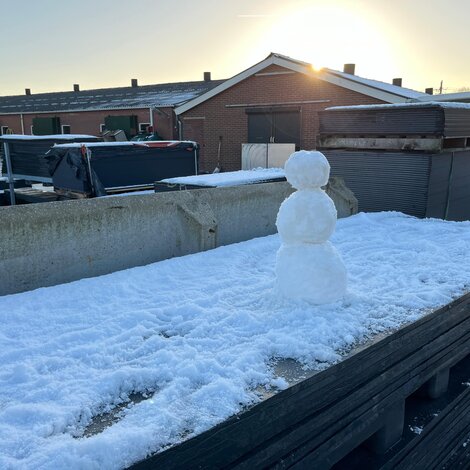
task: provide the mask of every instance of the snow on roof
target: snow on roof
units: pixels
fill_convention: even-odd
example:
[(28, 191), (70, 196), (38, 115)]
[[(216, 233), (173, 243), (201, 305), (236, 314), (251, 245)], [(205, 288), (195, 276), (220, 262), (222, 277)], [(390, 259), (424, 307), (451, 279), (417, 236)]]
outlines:
[[(429, 96), (424, 93), (407, 88), (376, 80), (361, 77), (354, 74), (350, 74), (332, 69), (328, 68), (324, 68), (320, 70), (351, 81), (394, 94), (400, 96), (413, 99), (414, 98), (419, 98), (423, 96)], [(311, 70), (312, 68), (311, 64), (277, 53), (273, 53), (275, 56), (304, 66)]]
[(470, 109), (470, 103), (446, 102), (432, 102), (420, 102), (400, 103), (388, 104), (366, 105), (338, 106), (326, 108), (327, 111), (344, 110), (373, 109), (387, 109), (400, 108), (398, 109), (407, 108), (428, 108), (437, 107), (449, 109)]
[(84, 143), (79, 142), (60, 144), (55, 144), (54, 147), (57, 148), (79, 148), (84, 145), (87, 147), (97, 147), (130, 146), (137, 146), (135, 145), (145, 146), (145, 142), (141, 141), (125, 141), (121, 142), (82, 142)]
[(392, 103), (397, 102), (405, 102), (410, 99), (416, 99), (426, 94), (420, 92), (379, 81), (368, 79), (327, 68), (322, 69), (318, 71), (313, 70), (311, 64), (276, 53), (271, 53), (267, 58), (196, 97), (176, 107), (175, 112), (178, 115), (184, 113), (205, 101), (211, 98), (272, 65), (277, 65), (296, 72), (308, 75), (371, 97), (379, 99), (383, 101)]
[(63, 92), (41, 93), (37, 94), (0, 97), (0, 114), (34, 113), (38, 112), (59, 111), (64, 112), (92, 110), (121, 109), (156, 107), (171, 107), (194, 98), (224, 81), (222, 80), (212, 80), (210, 81), (201, 81), (146, 85), (135, 87), (125, 87)]
[(358, 83), (387, 92), (393, 94), (411, 99), (417, 99), (427, 94), (418, 91), (384, 82), (376, 80), (365, 78), (355, 75), (331, 69), (326, 68), (325, 71), (332, 74), (350, 81)]
[(470, 99), (470, 92), (466, 92), (448, 93), (433, 95), (426, 94), (418, 99), (421, 101), (451, 101), (449, 102), (458, 101), (463, 101), (468, 102)]
[(115, 147), (124, 146), (140, 146), (151, 147), (152, 143), (161, 144), (164, 149), (163, 144), (169, 144), (170, 147), (172, 143), (178, 144), (181, 143), (185, 143), (190, 144), (194, 146), (198, 144), (192, 141), (147, 141), (134, 141), (112, 142), (85, 142), (83, 143), (79, 142), (60, 144), (55, 144), (54, 147), (63, 148), (78, 148), (84, 145), (87, 147), (110, 147), (117, 146)]
[(169, 179), (160, 180), (165, 183), (174, 184), (181, 184), (214, 187), (220, 187), (233, 186), (253, 183), (273, 179), (284, 178), (285, 174), (284, 170), (279, 168), (268, 168), (270, 169), (261, 168), (257, 169), (249, 170), (242, 170), (231, 172), (213, 173), (213, 174), (168, 178)]
[[(272, 358), (294, 359), (313, 372), (339, 361), (357, 344), (413, 321), (466, 292), (470, 275), (470, 222), (450, 222), (434, 219), (417, 219), (397, 213), (363, 213), (339, 221), (332, 239), (348, 269), (349, 291), (344, 301), (322, 306), (280, 300), (274, 292), (274, 266), (281, 239), (276, 235), (67, 284), (0, 297), (0, 379), (0, 468), (124, 468), (154, 452), (192, 437), (261, 400), (257, 387), (272, 394), (289, 385), (287, 378), (275, 375)], [(91, 434), (87, 431), (93, 417), (114, 409), (114, 418)], [(140, 400), (128, 401), (133, 393)]]
[(8, 134), (0, 135), (0, 139), (5, 140), (67, 140), (84, 139), (88, 139), (97, 138), (96, 136), (76, 134), (68, 134), (46, 135), (38, 136), (34, 135)]

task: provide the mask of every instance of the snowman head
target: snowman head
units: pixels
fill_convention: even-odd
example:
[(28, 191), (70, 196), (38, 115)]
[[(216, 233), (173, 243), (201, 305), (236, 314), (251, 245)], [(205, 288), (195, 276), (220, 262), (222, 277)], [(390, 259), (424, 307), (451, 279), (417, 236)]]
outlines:
[(326, 158), (321, 152), (315, 151), (309, 151), (301, 150), (292, 154), (286, 162), (285, 167), (286, 179), (293, 187), (299, 190), (320, 188), (328, 183), (330, 170), (330, 166)]

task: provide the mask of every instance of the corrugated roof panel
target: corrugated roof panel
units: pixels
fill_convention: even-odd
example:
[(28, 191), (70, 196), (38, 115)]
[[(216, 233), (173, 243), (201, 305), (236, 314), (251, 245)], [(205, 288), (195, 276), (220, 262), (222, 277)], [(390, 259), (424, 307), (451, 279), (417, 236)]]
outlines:
[(431, 107), (403, 108), (398, 107), (384, 108), (354, 108), (350, 109), (346, 108), (322, 111), (320, 113), (320, 135), (345, 135), (349, 136), (370, 135), (376, 136), (381, 135), (442, 135), (444, 128), (444, 112), (442, 108), (429, 106)]
[(151, 85), (93, 90), (85, 90), (78, 92), (63, 92), (45, 93), (37, 95), (24, 95), (0, 97), (0, 114), (28, 112), (52, 112), (106, 109), (124, 107), (154, 107), (173, 106), (181, 104), (202, 94), (223, 82), (225, 80), (212, 80), (207, 82), (203, 81)]
[(453, 103), (409, 103), (411, 104), (369, 105), (330, 108), (320, 112), (320, 134), (326, 135), (365, 136), (422, 136), (463, 137), (470, 136), (470, 106), (462, 104), (458, 105)]

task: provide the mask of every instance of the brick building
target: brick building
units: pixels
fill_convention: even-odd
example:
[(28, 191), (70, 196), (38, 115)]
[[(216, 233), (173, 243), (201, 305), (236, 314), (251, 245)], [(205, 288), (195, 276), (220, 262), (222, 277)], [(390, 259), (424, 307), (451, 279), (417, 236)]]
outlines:
[(315, 148), (318, 125), (318, 111), (333, 106), (384, 103), (399, 103), (418, 99), (428, 95), (395, 85), (354, 76), (354, 66), (344, 67), (349, 73), (326, 69), (315, 71), (310, 64), (272, 53), (264, 60), (193, 99), (175, 108), (181, 132), (179, 138), (198, 141), (201, 145), (200, 158), (200, 170), (211, 172), (217, 167), (224, 171), (241, 169), (241, 144), (263, 142), (295, 143), (297, 148), (311, 149)]
[(226, 171), (241, 169), (241, 144), (262, 142), (293, 143), (298, 148), (315, 149), (319, 111), (332, 106), (383, 103), (398, 103), (426, 98), (430, 96), (399, 86), (355, 76), (352, 63), (342, 72), (329, 69), (314, 71), (310, 64), (273, 53), (263, 61), (227, 80), (211, 80), (209, 72), (204, 74), (204, 81), (139, 86), (136, 80), (128, 87), (80, 91), (77, 84), (71, 92), (31, 94), (27, 89), (25, 95), (0, 97), (0, 133), (34, 134), (33, 123), (41, 121), (54, 124), (56, 132), (43, 132), (99, 135), (105, 126), (105, 119), (110, 116), (132, 118), (137, 132), (152, 125), (162, 139), (192, 139), (201, 144), (200, 157), (200, 171), (212, 172), (216, 168)]
[(80, 91), (78, 85), (74, 85), (74, 91), (32, 94), (28, 88), (25, 95), (0, 97), (0, 134), (10, 133), (30, 135), (34, 133), (33, 123), (53, 124), (54, 131), (49, 133), (60, 134), (65, 133), (99, 135), (105, 127), (105, 121), (108, 116), (132, 117), (137, 127), (136, 131), (143, 130), (151, 124), (163, 139), (177, 139), (178, 132), (174, 107), (196, 97), (223, 82), (223, 80), (212, 80), (206, 72), (204, 81), (139, 86), (136, 79), (130, 87), (125, 87)]

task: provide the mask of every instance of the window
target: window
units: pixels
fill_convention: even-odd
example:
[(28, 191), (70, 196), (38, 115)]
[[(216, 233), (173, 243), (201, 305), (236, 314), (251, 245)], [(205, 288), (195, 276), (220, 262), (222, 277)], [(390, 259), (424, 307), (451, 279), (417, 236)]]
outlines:
[(32, 133), (35, 135), (54, 135), (61, 134), (61, 125), (59, 116), (50, 117), (46, 117), (42, 116), (40, 117), (33, 117), (32, 121), (33, 129)]
[(107, 131), (105, 124), (103, 123), (101, 124), (100, 125), (100, 133), (102, 134)]
[(147, 133), (148, 131), (149, 126), (150, 128), (150, 123), (139, 123), (139, 132)]
[(9, 133), (9, 127), (7, 126), (1, 126), (1, 131), (0, 135), (4, 135)]
[(69, 125), (63, 125), (61, 126), (62, 132), (62, 134), (71, 134), (71, 126)]

